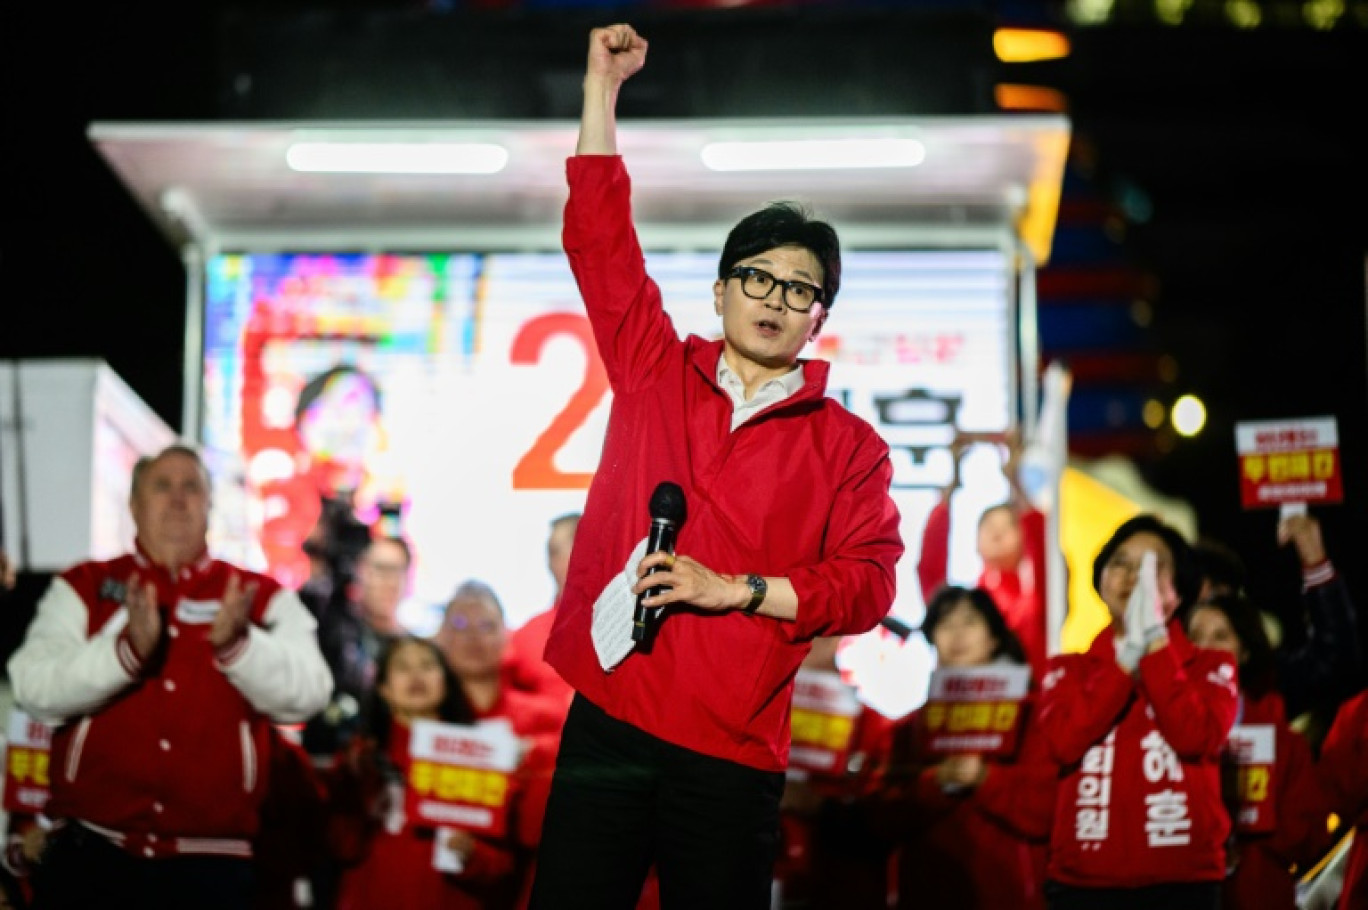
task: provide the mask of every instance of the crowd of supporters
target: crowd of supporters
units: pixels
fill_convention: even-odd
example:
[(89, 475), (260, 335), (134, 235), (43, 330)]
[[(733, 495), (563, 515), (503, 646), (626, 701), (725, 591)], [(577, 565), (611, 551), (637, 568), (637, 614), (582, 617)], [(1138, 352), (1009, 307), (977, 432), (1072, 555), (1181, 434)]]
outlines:
[[(978, 529), (984, 573), (974, 588), (946, 583), (946, 509), (932, 512), (918, 570), (928, 608), (919, 632), (935, 650), (938, 671), (973, 679), (1011, 670), (1027, 681), (1006, 715), (1011, 735), (993, 744), (943, 737), (947, 706), (934, 699), (905, 717), (888, 718), (863, 703), (844, 713), (827, 768), (799, 760), (798, 703), (774, 887), (774, 908), (1048, 907), (1293, 908), (1313, 880), (1343, 910), (1368, 908), (1368, 707), (1356, 607), (1311, 515), (1287, 516), (1271, 544), (1293, 549), (1301, 566), (1303, 634), (1291, 645), (1270, 634), (1272, 606), (1244, 587), (1239, 556), (1207, 541), (1196, 547), (1157, 515), (1137, 514), (1100, 541), (1088, 573), (1112, 621), (1082, 653), (1043, 654), (1041, 516), (1018, 496), (985, 514)], [(5, 899), (13, 906), (62, 906), (58, 878), (123, 874), (109, 854), (185, 859), (191, 851), (158, 842), (157, 823), (101, 826), (99, 812), (136, 820), (136, 793), (120, 803), (117, 754), (153, 732), (133, 711), (169, 710), (185, 646), (140, 647), (141, 618), (167, 598), (166, 585), (201, 586), (242, 609), (238, 628), (213, 620), (205, 651), (249, 705), (238, 707), (229, 685), (199, 691), (195, 711), (231, 711), (255, 749), (245, 794), (154, 811), (216, 814), (204, 844), (245, 843), (226, 852), (247, 865), (251, 906), (263, 908), (514, 908), (527, 906), (558, 740), (572, 691), (540, 659), (554, 605), (510, 631), (498, 593), (476, 578), (457, 586), (435, 631), (417, 633), (398, 619), (413, 552), (404, 540), (377, 534), (362, 550), (344, 596), (297, 600), (249, 574), (244, 582), (195, 553), (169, 581), (152, 578), (162, 552), (142, 544), (126, 565), (150, 586), (110, 589), (107, 562), (64, 573), (9, 667), (19, 707), (52, 720), (56, 736), (47, 775), (68, 774), (65, 796), (79, 825), (45, 807), (9, 812)], [(517, 756), (498, 788), (498, 826), (443, 824), (413, 814), (420, 722), (504, 732)], [(305, 604), (314, 622), (310, 644), (332, 679), (317, 698), (257, 692), (258, 684), (318, 686), (313, 651), (285, 658), (281, 627)], [(842, 639), (818, 638), (798, 677), (853, 687), (839, 660)], [(549, 526), (547, 558), (559, 598), (578, 517), (566, 514)], [(134, 502), (141, 535), (149, 537), (160, 489), (149, 486)], [(172, 640), (198, 620), (183, 605), (162, 620)], [(110, 647), (106, 663), (71, 674), (73, 654), (94, 663), (95, 647)], [(127, 624), (103, 623), (121, 598), (129, 602)], [(1313, 709), (1332, 719), (1321, 734), (1304, 724)], [(225, 807), (251, 807), (255, 818), (239, 825)], [(638, 906), (659, 905), (652, 876)], [(0, 587), (13, 580), (0, 556)], [(121, 724), (88, 725), (103, 713)]]

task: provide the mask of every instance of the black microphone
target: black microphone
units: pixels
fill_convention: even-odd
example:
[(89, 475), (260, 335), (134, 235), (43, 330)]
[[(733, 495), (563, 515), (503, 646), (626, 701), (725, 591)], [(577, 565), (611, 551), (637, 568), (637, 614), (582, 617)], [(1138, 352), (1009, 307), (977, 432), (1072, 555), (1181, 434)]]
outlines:
[[(655, 489), (649, 501), (649, 511), (652, 521), (647, 544), (646, 555), (662, 551), (673, 554), (678, 530), (686, 518), (686, 504), (682, 489), (671, 481), (662, 481)], [(661, 608), (648, 608), (643, 603), (645, 598), (657, 595), (667, 589), (666, 586), (653, 586), (638, 596), (635, 606), (632, 633), (633, 642), (642, 642), (647, 640)], [(655, 566), (648, 571), (648, 575), (665, 569), (661, 566)]]
[(891, 615), (886, 615), (879, 623), (882, 627), (897, 636), (901, 640), (906, 641), (917, 630), (901, 620)]

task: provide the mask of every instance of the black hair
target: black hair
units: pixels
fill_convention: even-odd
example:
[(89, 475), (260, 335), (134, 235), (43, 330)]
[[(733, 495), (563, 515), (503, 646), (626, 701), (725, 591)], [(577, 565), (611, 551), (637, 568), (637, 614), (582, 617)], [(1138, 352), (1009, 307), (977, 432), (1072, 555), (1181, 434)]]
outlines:
[(992, 659), (1006, 657), (1017, 664), (1026, 664), (1027, 660), (1024, 649), (1018, 637), (1007, 625), (1003, 615), (989, 593), (982, 588), (976, 587), (971, 589), (952, 585), (943, 585), (933, 596), (926, 608), (921, 630), (928, 642), (932, 642), (935, 629), (956, 606), (964, 602), (983, 619), (998, 644)]
[(791, 246), (805, 248), (814, 255), (822, 269), (823, 309), (829, 313), (839, 289), (841, 280), (841, 259), (839, 239), (833, 227), (826, 222), (815, 219), (810, 211), (798, 203), (781, 201), (772, 203), (742, 219), (729, 232), (719, 260), (718, 279), (725, 281), (733, 267), (742, 260), (781, 247)]
[(412, 566), (412, 550), (408, 542), (401, 537), (386, 535), (372, 536), (367, 545), (367, 549), (381, 543), (387, 543), (392, 544), (399, 548), (403, 554), (406, 566)]
[(1095, 591), (1101, 594), (1101, 579), (1104, 568), (1121, 545), (1138, 533), (1150, 533), (1160, 538), (1169, 550), (1173, 561), (1174, 586), (1179, 598), (1177, 612), (1180, 616), (1200, 593), (1201, 579), (1191, 547), (1179, 532), (1153, 514), (1140, 514), (1122, 523), (1098, 552), (1093, 565), (1092, 581)]
[(1208, 538), (1201, 538), (1193, 544), (1193, 553), (1202, 579), (1218, 589), (1234, 593), (1244, 593), (1247, 574), (1244, 561), (1234, 549), (1219, 541)]
[(379, 386), (375, 379), (359, 367), (348, 363), (341, 363), (310, 379), (301, 390), (297, 399), (295, 411), (295, 427), (299, 426), (308, 410), (323, 394), (334, 379), (347, 375), (353, 375), (363, 380), (370, 393), (375, 411), (381, 411), (382, 398)]
[(1260, 612), (1252, 600), (1241, 594), (1219, 594), (1190, 608), (1184, 620), (1185, 626), (1189, 624), (1192, 616), (1200, 609), (1215, 609), (1225, 615), (1246, 654), (1237, 669), (1241, 689), (1252, 697), (1258, 698), (1273, 690), (1276, 684), (1276, 659), (1274, 649), (1268, 638)]
[(468, 724), (475, 723), (476, 715), (456, 675), (449, 665), (440, 647), (432, 640), (411, 635), (401, 635), (385, 641), (376, 658), (376, 673), (362, 717), (361, 734), (375, 741), (378, 756), (385, 756), (393, 721), (392, 712), (380, 693), (380, 687), (387, 679), (394, 656), (402, 646), (416, 645), (428, 649), (438, 661), (442, 671), (444, 687), (444, 697), (438, 708), (438, 720), (449, 723)]

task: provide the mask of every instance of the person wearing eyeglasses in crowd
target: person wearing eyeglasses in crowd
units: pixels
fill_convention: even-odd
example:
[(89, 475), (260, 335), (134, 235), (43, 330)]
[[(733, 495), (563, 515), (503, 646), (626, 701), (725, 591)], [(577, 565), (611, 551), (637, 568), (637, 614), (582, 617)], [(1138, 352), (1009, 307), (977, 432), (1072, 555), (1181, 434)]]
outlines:
[[(590, 32), (577, 154), (569, 159), (563, 239), (614, 395), (603, 450), (579, 526), (565, 591), (547, 644), (546, 658), (576, 691), (562, 734), (532, 894), (533, 907), (632, 908), (654, 862), (664, 907), (768, 908), (789, 744), (789, 712), (796, 673), (814, 637), (868, 632), (893, 605), (896, 563), (903, 552), (887, 445), (874, 429), (825, 394), (829, 364), (799, 356), (826, 324), (841, 282), (839, 242), (834, 230), (793, 204), (772, 204), (740, 220), (725, 240), (712, 296), (723, 338), (679, 337), (645, 264), (632, 223), (630, 182), (615, 140), (618, 90), (646, 63), (647, 43), (630, 25), (618, 24)], [(652, 494), (666, 480), (678, 485), (688, 506), (674, 549), (645, 555)], [(658, 585), (643, 606), (661, 612), (646, 649), (630, 639), (635, 597)]]
[(490, 585), (473, 578), (458, 585), (447, 605), (442, 625), (433, 637), (473, 711), (476, 722), (505, 722), (522, 741), (523, 755), (518, 774), (519, 810), (513, 817), (514, 838), (518, 846), (517, 907), (527, 906), (536, 854), (564, 711), (560, 704), (542, 695), (521, 691), (508, 684), (503, 668), (509, 639), (502, 603)]
[(434, 637), (457, 678), (479, 721), (504, 717), (519, 735), (558, 734), (561, 714), (541, 698), (511, 688), (504, 683), (500, 669), (509, 638), (502, 605), (493, 588), (481, 581), (469, 580), (459, 585), (447, 605), (442, 626)]

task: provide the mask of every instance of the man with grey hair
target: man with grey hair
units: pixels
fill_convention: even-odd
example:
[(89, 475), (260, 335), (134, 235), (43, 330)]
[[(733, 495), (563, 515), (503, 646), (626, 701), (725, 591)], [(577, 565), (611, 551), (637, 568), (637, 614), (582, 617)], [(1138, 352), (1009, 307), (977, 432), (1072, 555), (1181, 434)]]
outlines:
[(272, 722), (301, 722), (322, 708), (332, 688), (331, 676), (317, 646), (314, 619), (296, 596), (268, 577), (213, 559), (206, 548), (211, 484), (204, 464), (195, 449), (178, 443), (139, 461), (133, 472), (130, 505), (137, 536), (134, 551), (109, 561), (82, 562), (55, 577), (7, 668), (16, 703), (33, 716), (53, 725), (51, 795), (43, 813), (55, 823), (47, 850), (33, 880), (41, 907), (118, 906), (248, 908), (252, 894), (251, 846), (265, 783), (264, 768)]
[(581, 515), (577, 512), (562, 514), (550, 522), (547, 544), (547, 564), (554, 582), (553, 600), (549, 608), (531, 617), (509, 635), (504, 659), (503, 672), (506, 684), (512, 688), (549, 700), (560, 708), (562, 714), (567, 711), (574, 691), (544, 659), (544, 652), (564, 588), (572, 548)]

